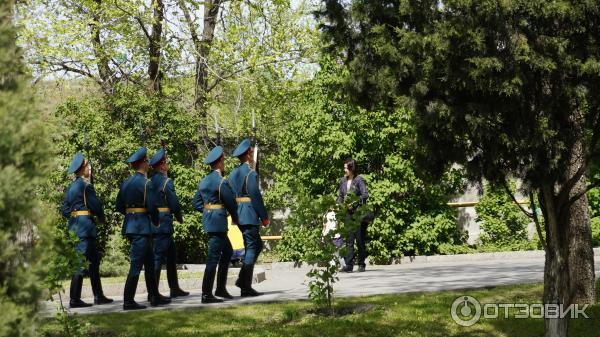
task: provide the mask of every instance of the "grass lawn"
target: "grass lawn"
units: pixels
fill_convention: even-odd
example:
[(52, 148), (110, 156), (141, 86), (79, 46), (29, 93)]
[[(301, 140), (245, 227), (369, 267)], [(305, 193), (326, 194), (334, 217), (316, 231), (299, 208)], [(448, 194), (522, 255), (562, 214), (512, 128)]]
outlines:
[[(522, 337), (543, 336), (544, 324), (543, 319), (515, 319), (511, 309), (511, 318), (505, 320), (502, 308), (498, 319), (482, 319), (472, 327), (462, 327), (453, 321), (450, 314), (451, 305), (458, 296), (467, 295), (475, 297), (482, 303), (539, 303), (542, 292), (542, 285), (499, 286), (491, 289), (373, 296), (356, 298), (338, 298), (335, 304), (338, 314), (332, 318), (318, 313), (313, 304), (307, 301), (295, 301), (266, 304), (242, 305), (224, 308), (205, 307), (191, 310), (144, 311), (76, 317), (83, 322), (92, 324), (88, 336), (279, 336), (316, 336), (320, 337), (339, 336), (424, 336), (428, 337), (465, 336), (507, 336)], [(599, 336), (600, 322), (600, 304), (585, 310), (590, 319), (571, 320), (570, 336), (585, 337)], [(40, 330), (41, 336), (60, 336), (59, 329), (55, 322), (49, 320), (44, 323)]]

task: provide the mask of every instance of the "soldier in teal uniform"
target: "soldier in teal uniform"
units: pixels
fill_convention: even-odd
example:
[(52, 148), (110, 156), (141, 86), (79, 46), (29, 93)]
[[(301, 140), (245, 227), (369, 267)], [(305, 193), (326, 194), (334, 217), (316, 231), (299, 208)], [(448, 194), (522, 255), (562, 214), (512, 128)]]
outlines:
[[(96, 240), (97, 235), (95, 216), (101, 224), (106, 222), (102, 204), (96, 196), (93, 185), (88, 180), (91, 172), (89, 162), (85, 160), (82, 153), (78, 152), (73, 158), (68, 170), (69, 174), (75, 174), (75, 179), (66, 190), (61, 211), (62, 215), (68, 219), (68, 229), (79, 237), (79, 241), (76, 247), (77, 251), (83, 254), (89, 264), (88, 270), (94, 298), (94, 304), (102, 304), (113, 303), (112, 299), (106, 298), (103, 293), (99, 271), (100, 260)], [(81, 300), (81, 294), (83, 278), (83, 270), (78, 270), (72, 278), (70, 289), (70, 308), (87, 307), (92, 305)]]
[(202, 303), (215, 303), (224, 301), (213, 296), (212, 292), (216, 271), (218, 265), (217, 285), (215, 295), (221, 297), (229, 299), (233, 298), (226, 290), (228, 268), (233, 251), (231, 243), (227, 235), (228, 228), (227, 221), (227, 211), (231, 215), (233, 223), (238, 223), (237, 206), (232, 190), (227, 181), (223, 176), (224, 166), (224, 157), (222, 147), (218, 146), (211, 150), (203, 162), (211, 166), (212, 171), (204, 178), (200, 182), (192, 203), (194, 208), (203, 213), (203, 227), (209, 238), (208, 243), (208, 256), (202, 286)]
[(116, 210), (125, 215), (122, 232), (129, 240), (131, 244), (130, 251), (130, 267), (124, 290), (124, 301), (123, 310), (145, 309), (144, 305), (139, 305), (134, 299), (140, 273), (143, 265), (145, 272), (145, 278), (150, 304), (154, 306), (170, 303), (170, 299), (159, 294), (154, 269), (154, 257), (152, 245), (152, 236), (153, 226), (159, 226), (159, 213), (155, 203), (155, 195), (152, 183), (147, 177), (147, 172), (149, 168), (146, 148), (142, 147), (129, 157), (127, 161), (136, 172), (122, 183), (116, 199)]
[(175, 191), (174, 180), (168, 177), (169, 166), (165, 150), (161, 148), (157, 152), (150, 160), (149, 164), (153, 167), (156, 172), (151, 178), (153, 189), (156, 194), (155, 202), (159, 212), (160, 223), (159, 227), (153, 227), (154, 231), (154, 266), (156, 275), (157, 285), (160, 281), (161, 265), (163, 261), (166, 262), (167, 279), (170, 290), (170, 298), (190, 295), (188, 293), (179, 288), (176, 265), (176, 251), (173, 236), (174, 231), (173, 226), (174, 217), (179, 223), (183, 223), (181, 207)]
[(238, 279), (235, 284), (241, 289), (241, 297), (252, 296), (262, 295), (251, 287), (253, 275), (254, 266), (259, 255), (262, 250), (263, 244), (260, 235), (260, 224), (267, 227), (269, 223), (268, 213), (263, 200), (258, 184), (258, 178), (257, 173), (250, 167), (253, 161), (252, 148), (249, 140), (245, 138), (233, 152), (233, 156), (240, 158), (241, 164), (233, 170), (229, 177), (229, 181), (234, 192), (238, 204), (239, 226), (243, 236), (245, 251), (245, 255)]

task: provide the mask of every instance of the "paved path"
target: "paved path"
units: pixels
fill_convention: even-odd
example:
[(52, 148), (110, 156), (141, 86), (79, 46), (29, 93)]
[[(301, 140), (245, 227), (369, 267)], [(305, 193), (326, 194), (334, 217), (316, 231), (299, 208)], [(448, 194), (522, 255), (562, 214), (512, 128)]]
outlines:
[[(340, 297), (415, 292), (464, 289), (503, 285), (543, 282), (544, 258), (529, 259), (496, 261), (474, 261), (447, 263), (431, 263), (383, 266), (368, 266), (365, 273), (339, 273), (340, 280), (335, 286), (336, 296)], [(218, 306), (302, 299), (307, 299), (307, 281), (305, 275), (308, 269), (266, 269), (266, 280), (254, 286), (257, 290), (265, 293), (265, 295), (252, 298), (239, 298), (239, 288), (229, 285), (229, 290), (236, 298), (221, 304), (201, 305), (199, 289), (192, 289), (190, 296), (174, 300), (170, 305), (148, 309), (153, 310), (167, 310)], [(116, 312), (122, 312), (122, 298), (114, 295), (115, 303), (111, 305), (94, 306), (89, 308), (75, 309), (71, 311), (81, 314)], [(135, 299), (143, 304), (148, 304), (145, 299), (146, 295), (138, 295)], [(596, 270), (600, 272), (600, 262), (597, 258)], [(46, 312), (53, 311), (51, 303)]]

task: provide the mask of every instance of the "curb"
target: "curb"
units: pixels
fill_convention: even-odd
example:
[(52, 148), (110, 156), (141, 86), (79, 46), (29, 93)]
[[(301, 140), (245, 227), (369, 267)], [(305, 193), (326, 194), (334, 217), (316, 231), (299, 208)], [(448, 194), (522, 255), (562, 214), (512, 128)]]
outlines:
[[(179, 279), (179, 284), (182, 289), (186, 291), (201, 289), (202, 283), (202, 276), (197, 278), (183, 279)], [(123, 283), (103, 284), (103, 289), (104, 293), (107, 297), (116, 296), (123, 296), (124, 282)], [(253, 279), (252, 283), (259, 283), (266, 280), (266, 273), (264, 268), (257, 266), (254, 271)], [(227, 285), (234, 288), (239, 272), (240, 268), (229, 268), (228, 274)], [(93, 298), (93, 294), (88, 276), (86, 277), (83, 284), (81, 298)], [(147, 289), (145, 283), (143, 272), (142, 271), (138, 284), (136, 295), (147, 294)], [(170, 291), (167, 280), (161, 278), (159, 285), (159, 291), (164, 295), (168, 296)], [(68, 296), (68, 284), (62, 293)], [(204, 265), (197, 265), (203, 267), (194, 271), (204, 271)], [(52, 295), (53, 298), (58, 299), (58, 296)]]
[[(530, 259), (544, 259), (546, 253), (542, 250), (536, 250), (534, 251), (517, 251), (503, 252), (481, 253), (466, 254), (444, 255), (420, 256), (406, 256), (395, 260), (391, 265), (414, 265), (432, 263), (462, 263), (472, 261), (495, 261), (499, 260), (504, 261)], [(304, 262), (273, 262), (271, 266), (272, 270), (300, 270), (309, 269), (315, 265)], [(600, 256), (600, 248), (593, 248), (594, 256)], [(367, 257), (366, 264), (373, 265)]]

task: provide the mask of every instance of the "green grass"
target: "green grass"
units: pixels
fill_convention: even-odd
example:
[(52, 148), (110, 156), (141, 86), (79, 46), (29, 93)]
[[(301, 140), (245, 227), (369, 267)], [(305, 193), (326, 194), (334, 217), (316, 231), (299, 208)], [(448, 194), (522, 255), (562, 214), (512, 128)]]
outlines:
[[(335, 305), (339, 315), (332, 317), (319, 314), (312, 303), (305, 301), (294, 301), (266, 304), (241, 305), (223, 308), (204, 307), (192, 310), (146, 311), (84, 316), (77, 316), (77, 320), (89, 326), (88, 336), (269, 336), (416, 336), (438, 337), (455, 336), (479, 336), (483, 337), (498, 336), (530, 337), (543, 336), (544, 322), (540, 319), (504, 319), (502, 311), (499, 319), (484, 319), (469, 328), (455, 324), (450, 315), (451, 304), (458, 296), (465, 295), (473, 296), (483, 303), (539, 303), (542, 292), (542, 285), (500, 286), (492, 289), (373, 296), (356, 298), (337, 298)], [(597, 336), (600, 323), (600, 304), (585, 310), (591, 318), (571, 320), (570, 336), (585, 337)], [(60, 336), (58, 324), (50, 320), (45, 322), (40, 330), (41, 336)]]

